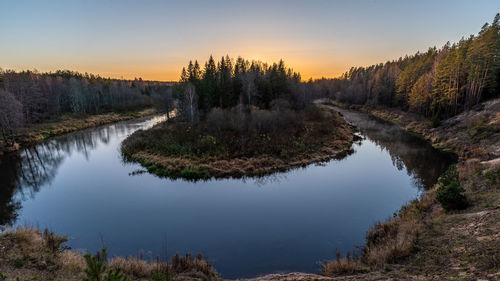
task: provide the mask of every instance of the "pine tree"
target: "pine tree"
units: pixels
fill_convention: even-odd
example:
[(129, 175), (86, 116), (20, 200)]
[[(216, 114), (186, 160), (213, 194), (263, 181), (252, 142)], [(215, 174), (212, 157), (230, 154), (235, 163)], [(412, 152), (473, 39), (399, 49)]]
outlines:
[(205, 110), (209, 108), (217, 106), (217, 101), (220, 99), (217, 95), (216, 87), (217, 79), (216, 81), (217, 70), (214, 59), (211, 54), (208, 60), (205, 64), (203, 75), (203, 85), (202, 89), (206, 94), (205, 96), (206, 100), (200, 100), (201, 107)]

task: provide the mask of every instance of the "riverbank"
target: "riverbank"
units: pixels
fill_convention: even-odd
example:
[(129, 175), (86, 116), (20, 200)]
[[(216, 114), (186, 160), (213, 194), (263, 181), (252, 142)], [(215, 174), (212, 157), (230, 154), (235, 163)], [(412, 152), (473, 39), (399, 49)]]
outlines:
[[(364, 250), (362, 262), (369, 266), (372, 275), (379, 275), (381, 279), (390, 278), (399, 278), (407, 280), (496, 280), (500, 278), (500, 110), (500, 98), (483, 103), (469, 111), (441, 122), (438, 127), (432, 128), (432, 121), (401, 111), (384, 108), (372, 108), (361, 106), (351, 106), (347, 108), (363, 111), (378, 117), (395, 123), (410, 132), (420, 135), (432, 143), (436, 148), (455, 152), (458, 156), (457, 170), (469, 204), (467, 209), (459, 211), (445, 211), (434, 197), (439, 184), (425, 193), (422, 198), (402, 207), (397, 217), (389, 221), (375, 225), (367, 234), (367, 244)], [(326, 269), (326, 273), (333, 275), (346, 268), (341, 266), (336, 272)], [(367, 279), (365, 275), (357, 275), (360, 280)], [(346, 106), (334, 102), (335, 106)], [(333, 269), (336, 262), (332, 262)]]
[(150, 108), (145, 110), (119, 113), (114, 112), (102, 114), (77, 117), (72, 115), (64, 115), (59, 118), (59, 120), (31, 125), (27, 127), (19, 129), (15, 137), (15, 143), (7, 145), (0, 138), (0, 156), (5, 153), (15, 151), (23, 147), (35, 144), (52, 137), (58, 136), (77, 131), (116, 122), (121, 121), (150, 116), (156, 113), (156, 109)]
[[(85, 280), (90, 276), (85, 271), (89, 269), (87, 258), (84, 253), (66, 249), (62, 244), (69, 239), (46, 230), (42, 232), (37, 228), (23, 227), (18, 227), (13, 229), (9, 229), (0, 234), (1, 253), (0, 258), (0, 280), (35, 280), (39, 281), (52, 280), (68, 281)], [(170, 262), (162, 261), (157, 258), (152, 258), (148, 261), (139, 257), (112, 257), (105, 262), (103, 272), (100, 274), (102, 278), (111, 271), (119, 272), (123, 275), (122, 279), (108, 279), (110, 280), (151, 280), (155, 281), (172, 280), (184, 280), (188, 281), (207, 280), (221, 280), (209, 262), (200, 255), (194, 256), (188, 255), (184, 256), (174, 255)], [(93, 258), (106, 256), (102, 251), (98, 255), (94, 255)], [(107, 279), (95, 279), (96, 280), (109, 280)]]
[[(295, 167), (302, 167), (312, 163), (323, 162), (335, 158), (340, 158), (352, 152), (351, 145), (354, 138), (352, 129), (344, 119), (335, 111), (323, 106), (315, 106), (305, 112), (252, 110), (249, 114), (248, 120), (233, 122), (233, 118), (242, 118), (235, 112), (217, 112), (208, 117), (210, 119), (197, 124), (175, 123), (162, 123), (146, 131), (137, 131), (123, 142), (122, 151), (127, 160), (141, 163), (149, 172), (160, 176), (173, 178), (198, 179), (256, 176), (261, 176)], [(242, 129), (234, 127), (234, 123), (242, 124), (247, 123), (248, 128)], [(231, 114), (230, 118), (225, 118), (223, 114)]]
[[(445, 136), (436, 141), (435, 145), (447, 145), (454, 150), (461, 151), (458, 166), (462, 184), (466, 189), (466, 194), (471, 204), (467, 209), (461, 211), (445, 212), (434, 198), (435, 189), (431, 189), (421, 200), (415, 201), (403, 208), (398, 217), (374, 227), (370, 233), (382, 238), (373, 243), (371, 256), (378, 262), (371, 266), (354, 266), (353, 271), (358, 273), (333, 278), (309, 274), (290, 274), (259, 277), (255, 280), (422, 280), (495, 280), (498, 276), (499, 222), (500, 199), (498, 189), (498, 170), (495, 170), (498, 157), (498, 134), (494, 133), (480, 139), (476, 137), (486, 130), (493, 133), (498, 123), (498, 100), (487, 103), (482, 107), (460, 116), (456, 119), (445, 120), (440, 127), (434, 129), (423, 122), (414, 124), (436, 132), (436, 137)], [(383, 259), (383, 253), (390, 253), (394, 250), (405, 249), (410, 250), (390, 260)], [(391, 113), (399, 119), (412, 119), (404, 113)], [(28, 269), (36, 272), (38, 267), (29, 264)], [(377, 111), (389, 114), (392, 110), (377, 109)], [(476, 170), (474, 165), (466, 162), (479, 162)], [(19, 264), (27, 260), (20, 256)], [(8, 265), (12, 265), (17, 258), (13, 258)], [(478, 118), (481, 122), (469, 122)], [(478, 158), (468, 157), (475, 154)], [(19, 276), (37, 276), (32, 274)], [(405, 248), (398, 248), (401, 244)], [(339, 264), (345, 264), (344, 260)]]

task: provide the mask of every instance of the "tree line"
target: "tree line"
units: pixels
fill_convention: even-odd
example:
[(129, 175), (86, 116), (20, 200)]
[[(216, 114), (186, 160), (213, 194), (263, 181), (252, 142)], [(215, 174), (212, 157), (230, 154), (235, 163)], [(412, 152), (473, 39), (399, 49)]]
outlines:
[(399, 108), (421, 114), (438, 120), (452, 116), (464, 111), (485, 100), (499, 96), (500, 74), (500, 14), (497, 14), (491, 24), (486, 23), (478, 34), (465, 38), (454, 44), (447, 43), (440, 49), (433, 47), (422, 53), (418, 52), (410, 56), (367, 67), (353, 67), (339, 78), (333, 79), (321, 79), (314, 81), (316, 85), (315, 89), (323, 96), (327, 96), (346, 103), (374, 106), (380, 105)]
[(168, 113), (176, 107), (185, 119), (193, 121), (203, 118), (214, 108), (226, 109), (238, 106), (247, 110), (252, 107), (263, 109), (287, 108), (296, 110), (305, 108), (312, 99), (327, 96), (343, 102), (373, 106), (382, 105), (420, 113), (438, 120), (455, 115), (485, 100), (499, 96), (500, 74), (500, 17), (498, 13), (491, 24), (485, 24), (479, 33), (452, 44), (448, 43), (441, 48), (431, 47), (425, 52), (366, 67), (354, 67), (338, 78), (301, 82), (300, 74), (287, 67), (283, 60), (270, 64), (225, 56), (216, 62), (211, 55), (202, 68), (196, 60), (182, 69), (180, 81), (174, 85), (163, 82), (144, 81), (140, 79), (130, 80), (120, 80), (69, 71), (58, 71), (51, 73), (39, 73), (35, 71), (0, 71), (0, 129), (4, 140), (23, 124), (39, 123), (66, 114), (94, 114), (112, 111), (126, 111), (155, 106)]
[(228, 56), (222, 57), (217, 63), (211, 55), (202, 69), (198, 61), (190, 61), (187, 67), (183, 67), (177, 90), (179, 94), (180, 109), (186, 119), (193, 121), (202, 118), (214, 108), (228, 109), (237, 106), (248, 108), (254, 106), (263, 109), (269, 109), (280, 106), (295, 109), (303, 109), (308, 101), (305, 84), (301, 82), (300, 74), (287, 67), (282, 59), (277, 63), (269, 64), (258, 61), (249, 61), (240, 57), (233, 59)]
[(83, 74), (66, 70), (49, 73), (40, 73), (36, 71), (24, 71), (18, 72), (10, 70), (4, 71), (0, 69), (0, 127), (3, 139), (7, 141), (7, 136), (13, 137), (15, 130), (21, 126), (55, 119), (64, 114), (97, 114), (111, 111), (116, 112), (136, 110), (157, 105), (164, 107), (165, 104), (171, 100), (172, 92), (170, 83), (145, 81), (141, 79), (129, 80), (121, 80), (105, 78), (91, 74)]

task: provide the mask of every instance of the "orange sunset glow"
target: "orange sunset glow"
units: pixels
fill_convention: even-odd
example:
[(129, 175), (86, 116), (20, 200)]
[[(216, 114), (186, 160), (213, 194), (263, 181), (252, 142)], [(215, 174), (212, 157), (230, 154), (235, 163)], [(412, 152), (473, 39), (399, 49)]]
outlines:
[[(190, 60), (198, 60), (202, 65), (211, 53), (216, 59), (226, 55), (269, 62), (285, 60), (289, 66), (302, 74), (302, 79), (326, 77), (337, 77), (351, 67), (379, 63), (418, 51), (424, 51), (430, 46), (439, 46), (448, 41), (477, 32), (477, 27), (492, 17), (485, 11), (492, 10), (499, 5), (493, 1), (486, 5), (446, 5), (445, 1), (437, 2), (437, 6), (447, 6), (449, 17), (443, 22), (439, 8), (429, 9), (423, 4), (406, 1), (319, 1), (313, 6), (307, 1), (255, 1), (247, 2), (215, 1), (210, 5), (200, 2), (175, 3), (150, 1), (139, 2), (129, 1), (63, 1), (53, 6), (37, 1), (16, 1), (0, 10), (0, 23), (4, 26), (16, 26), (16, 30), (4, 27), (0, 32), (3, 42), (0, 46), (0, 67), (13, 70), (36, 69), (43, 72), (65, 69), (98, 74), (105, 77), (131, 79), (138, 77), (148, 80), (172, 81), (178, 80), (182, 66)], [(392, 12), (397, 9), (409, 11), (410, 14)], [(472, 17), (473, 12), (482, 16)]]

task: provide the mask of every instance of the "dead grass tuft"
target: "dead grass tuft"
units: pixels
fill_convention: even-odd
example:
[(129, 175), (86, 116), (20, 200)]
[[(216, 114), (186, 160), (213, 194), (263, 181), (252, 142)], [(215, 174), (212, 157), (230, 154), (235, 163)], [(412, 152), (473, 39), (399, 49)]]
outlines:
[(419, 200), (413, 200), (410, 204), (403, 206), (399, 212), (398, 216), (388, 221), (376, 224), (369, 230), (366, 236), (366, 245), (363, 251), (363, 262), (368, 265), (380, 268), (387, 263), (393, 263), (408, 256), (413, 252), (418, 249), (418, 237), (420, 232), (423, 231), (424, 218), (427, 213), (431, 213), (440, 214), (435, 209), (435, 189), (429, 191)]
[(211, 262), (203, 258), (201, 254), (197, 254), (195, 258), (189, 253), (184, 256), (179, 256), (181, 255), (176, 254), (172, 257), (172, 261), (171, 265), (172, 271), (179, 274), (180, 273), (199, 272), (205, 274), (206, 278), (211, 279), (217, 277), (217, 273), (213, 269)]
[(336, 253), (336, 261), (331, 261), (321, 266), (322, 273), (327, 276), (343, 275), (348, 274), (352, 274), (356, 272), (360, 272), (363, 270), (361, 261), (359, 257), (355, 255), (351, 256), (350, 252), (347, 252), (346, 256), (342, 258), (340, 257), (340, 253), (338, 250)]
[(363, 256), (364, 262), (371, 266), (380, 267), (387, 263), (392, 263), (409, 255), (414, 251), (417, 243), (417, 238), (420, 227), (418, 220), (404, 220), (400, 221), (396, 219), (388, 222), (381, 223), (371, 228), (367, 235), (367, 244)]
[(140, 278), (143, 277), (147, 277), (151, 276), (151, 274), (159, 269), (159, 264), (156, 262), (152, 263), (148, 263), (148, 262), (142, 259), (134, 257), (122, 258), (124, 257), (114, 257), (108, 261), (108, 266), (112, 269), (120, 269), (124, 273), (128, 275)]
[(67, 269), (71, 271), (77, 271), (77, 272), (81, 271), (86, 268), (86, 263), (84, 258), (81, 253), (73, 251), (64, 251), (63, 253), (62, 251), (60, 258), (63, 268)]

